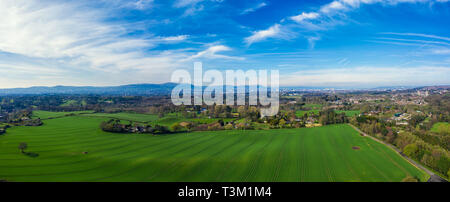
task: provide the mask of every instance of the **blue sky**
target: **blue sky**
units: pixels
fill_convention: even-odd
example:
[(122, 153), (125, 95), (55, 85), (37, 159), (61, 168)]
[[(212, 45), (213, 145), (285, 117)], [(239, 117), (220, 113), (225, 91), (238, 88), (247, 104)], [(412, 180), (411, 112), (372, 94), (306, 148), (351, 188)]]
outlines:
[(97, 86), (139, 83), (161, 83), (170, 81), (170, 74), (177, 69), (193, 69), (193, 62), (202, 61), (204, 69), (279, 69), (281, 86), (370, 87), (400, 85), (429, 85), (450, 84), (450, 0), (291, 0), (124, 0), (73, 1), (43, 0), (1, 0), (0, 5), (0, 72), (2, 76), (0, 88), (24, 87), (42, 85), (48, 86), (61, 85), (93, 85)]

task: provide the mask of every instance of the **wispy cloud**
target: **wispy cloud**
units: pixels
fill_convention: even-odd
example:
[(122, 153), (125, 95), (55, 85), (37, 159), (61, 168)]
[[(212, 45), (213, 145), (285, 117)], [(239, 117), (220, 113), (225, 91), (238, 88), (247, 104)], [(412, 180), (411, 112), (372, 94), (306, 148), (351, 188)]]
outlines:
[(368, 87), (373, 87), (391, 85), (437, 85), (448, 84), (448, 79), (450, 76), (450, 68), (445, 66), (422, 66), (418, 67), (399, 68), (395, 67), (363, 67), (310, 70), (299, 71), (288, 75), (280, 75), (280, 85), (285, 86), (322, 86), (345, 87), (351, 86)]
[(423, 37), (427, 38), (443, 40), (448, 41), (450, 41), (450, 39), (449, 37), (445, 37), (441, 36), (427, 34), (415, 33), (400, 33), (388, 32), (384, 32), (380, 34), (392, 35), (409, 36)]
[(280, 24), (276, 24), (272, 26), (265, 30), (261, 30), (253, 32), (253, 34), (245, 39), (245, 43), (246, 41), (247, 45), (250, 45), (256, 42), (262, 41), (268, 38), (275, 38), (282, 37), (283, 35), (283, 33), (280, 28), (281, 27)]
[(203, 5), (209, 3), (207, 2), (216, 3), (220, 3), (224, 0), (177, 0), (173, 3), (173, 7), (185, 9), (183, 14), (182, 17), (191, 16), (192, 16), (204, 10), (205, 10), (205, 5)]
[[(349, 9), (350, 8), (345, 5), (347, 1), (332, 1), (332, 2), (321, 7), (320, 10), (321, 13), (328, 14), (334, 12), (345, 10)], [(354, 3), (354, 1), (350, 1), (353, 3)]]
[[(0, 51), (39, 60), (51, 60), (58, 61), (60, 65), (46, 68), (63, 69), (68, 72), (89, 71), (94, 74), (112, 75), (127, 71), (131, 76), (135, 75), (137, 80), (151, 80), (155, 82), (162, 82), (168, 80), (169, 70), (179, 67), (182, 59), (189, 57), (188, 53), (180, 51), (150, 51), (160, 43), (172, 43), (187, 40), (187, 35), (159, 37), (151, 34), (139, 35), (129, 35), (129, 33), (141, 30), (138, 25), (116, 22), (108, 22), (108, 10), (92, 9), (81, 3), (50, 4), (52, 3), (30, 0), (5, 0), (0, 2), (0, 12), (2, 16), (0, 20)], [(34, 66), (34, 64), (16, 64), (10, 63), (9, 68), (12, 64), (16, 69)], [(72, 80), (75, 74), (67, 73), (62, 83)], [(9, 65), (3, 65), (4, 69)]]
[(310, 49), (314, 49), (316, 42), (316, 41), (320, 40), (320, 37), (318, 36), (311, 36), (307, 37), (307, 38), (309, 46)]
[[(299, 23), (300, 23), (306, 20), (311, 20), (323, 17), (328, 17), (328, 18), (332, 17), (336, 15), (341, 15), (353, 10), (358, 9), (362, 5), (368, 5), (372, 4), (379, 3), (383, 5), (396, 5), (402, 3), (433, 3), (436, 1), (430, 0), (335, 0), (327, 4), (322, 5), (318, 10), (307, 13), (303, 11), (300, 15), (290, 17), (290, 19)], [(447, 0), (443, 1), (437, 1), (440, 2), (447, 2)]]
[(152, 6), (152, 5), (154, 1), (155, 0), (139, 0), (135, 2), (131, 2), (131, 5), (135, 7), (137, 9), (141, 10), (146, 9)]
[(424, 44), (434, 44), (439, 45), (450, 46), (450, 43), (439, 41), (424, 40), (412, 39), (397, 38), (383, 37), (377, 37), (376, 39), (386, 40), (393, 41), (399, 41), (415, 43)]
[(200, 2), (205, 1), (203, 0), (176, 0), (174, 3), (174, 7), (179, 8), (190, 6), (194, 5)]
[(253, 7), (245, 9), (245, 10), (241, 12), (241, 15), (247, 14), (253, 12), (254, 12), (259, 9), (268, 5), (267, 3), (263, 2), (260, 3)]
[[(410, 50), (415, 54), (428, 55), (432, 54), (433, 55), (443, 55), (450, 54), (450, 38), (447, 37), (428, 34), (414, 33), (399, 33), (385, 32), (386, 33), (379, 33), (383, 35), (388, 35), (392, 37), (376, 37), (375, 40), (365, 40), (370, 42), (379, 43), (389, 44), (403, 46), (416, 46), (417, 49)], [(401, 36), (403, 38), (397, 38)]]
[(188, 39), (189, 36), (187, 35), (180, 35), (176, 36), (171, 36), (165, 37), (161, 37), (161, 40), (169, 42), (175, 42), (186, 41), (184, 40)]
[[(367, 5), (371, 4), (380, 3), (384, 5), (396, 5), (400, 3), (430, 3), (434, 1), (428, 0), (335, 0), (327, 4), (322, 5), (319, 9), (309, 12), (303, 12), (298, 15), (289, 17), (288, 18), (293, 21), (297, 23), (302, 25), (301, 27), (308, 30), (313, 31), (317, 31), (332, 27), (343, 23), (339, 20), (333, 19), (333, 16), (341, 16), (350, 11), (354, 10), (358, 8), (362, 5)], [(281, 30), (284, 25), (279, 24), (275, 24), (266, 30), (262, 30), (254, 32), (251, 36), (245, 38), (246, 43), (250, 45), (251, 44), (257, 42), (262, 41), (268, 38), (279, 38), (283, 33)], [(318, 40), (307, 36), (310, 45), (313, 44), (310, 40), (316, 41)], [(428, 35), (421, 35), (424, 37), (433, 37), (438, 38), (438, 36)], [(406, 33), (401, 33), (404, 35), (418, 35), (420, 34)], [(448, 40), (448, 38), (444, 37), (440, 37), (440, 39)], [(399, 33), (389, 33), (392, 34), (401, 34)], [(438, 1), (441, 2), (448, 2), (446, 1)], [(281, 21), (284, 22), (284, 19)]]
[(312, 12), (308, 13), (302, 12), (302, 13), (296, 16), (293, 16), (289, 18), (299, 23), (305, 20), (318, 18), (319, 16), (319, 14), (315, 12)]
[(432, 53), (442, 55), (450, 55), (450, 48), (441, 48), (439, 49), (434, 49), (433, 48)]
[(215, 45), (208, 47), (206, 50), (198, 52), (198, 53), (188, 58), (188, 60), (199, 59), (199, 58), (208, 59), (221, 59), (240, 60), (244, 60), (244, 58), (243, 57), (227, 56), (228, 55), (218, 54), (221, 52), (230, 51), (232, 50), (230, 47), (222, 45)]

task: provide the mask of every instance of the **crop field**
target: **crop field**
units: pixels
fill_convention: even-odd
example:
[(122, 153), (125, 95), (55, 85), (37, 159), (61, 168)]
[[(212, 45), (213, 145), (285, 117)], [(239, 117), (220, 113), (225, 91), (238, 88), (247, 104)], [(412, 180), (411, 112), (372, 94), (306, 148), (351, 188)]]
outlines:
[[(184, 181), (400, 181), (407, 176), (412, 176), (424, 182), (430, 177), (425, 173), (412, 165), (391, 149), (369, 138), (360, 135), (348, 125), (334, 125), (312, 128), (264, 130), (197, 132), (156, 136), (147, 134), (116, 134), (103, 132), (99, 127), (100, 122), (108, 118), (80, 115), (44, 120), (44, 126), (34, 127), (21, 126), (9, 128), (5, 134), (0, 136), (0, 179), (11, 181)], [(29, 145), (23, 154), (17, 149), (20, 142), (25, 142)]]
[[(110, 119), (112, 118), (124, 120), (128, 121), (132, 121), (145, 123), (156, 124), (167, 126), (169, 126), (175, 123), (179, 123), (184, 121), (188, 121), (200, 123), (210, 123), (215, 122), (221, 118), (183, 118), (174, 114), (169, 114), (159, 119), (157, 114), (143, 114), (135, 113), (121, 112), (119, 113), (96, 113), (84, 114), (81, 116), (92, 117), (101, 117)], [(224, 118), (223, 121), (228, 122), (234, 119), (231, 118)]]

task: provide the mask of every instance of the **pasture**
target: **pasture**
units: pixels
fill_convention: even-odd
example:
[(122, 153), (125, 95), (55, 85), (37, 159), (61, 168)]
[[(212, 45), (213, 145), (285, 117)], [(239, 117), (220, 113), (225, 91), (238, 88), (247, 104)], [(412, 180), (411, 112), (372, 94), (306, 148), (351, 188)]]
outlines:
[[(407, 176), (412, 176), (424, 182), (430, 177), (425, 173), (412, 165), (391, 149), (369, 138), (360, 135), (348, 125), (334, 125), (312, 128), (265, 130), (241, 130), (182, 133), (158, 136), (146, 134), (116, 134), (104, 132), (99, 128), (100, 122), (109, 118), (98, 116), (78, 115), (45, 120), (43, 126), (35, 127), (22, 126), (9, 128), (6, 134), (0, 136), (0, 179), (10, 181), (184, 181), (306, 181), (400, 181)], [(25, 141), (28, 145), (25, 155), (18, 150), (18, 144)]]

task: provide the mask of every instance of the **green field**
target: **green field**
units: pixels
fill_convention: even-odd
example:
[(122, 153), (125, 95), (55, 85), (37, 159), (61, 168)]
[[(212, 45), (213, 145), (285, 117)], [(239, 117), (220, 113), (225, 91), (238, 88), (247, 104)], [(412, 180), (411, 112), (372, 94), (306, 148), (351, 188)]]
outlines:
[[(154, 114), (144, 114), (124, 112), (118, 113), (100, 113), (84, 114), (81, 116), (92, 117), (102, 117), (111, 119), (112, 118), (130, 121), (157, 124), (167, 126), (169, 126), (175, 123), (179, 123), (184, 121), (188, 121), (200, 123), (211, 123), (215, 122), (221, 118), (184, 118), (175, 114), (168, 114), (162, 118), (158, 118), (158, 115)], [(224, 118), (223, 121), (227, 122), (233, 120), (232, 118)]]
[(312, 114), (319, 115), (320, 110), (309, 110), (305, 111), (301, 110), (299, 110), (295, 112), (295, 115), (298, 117), (303, 117), (305, 113), (308, 113), (308, 115), (314, 115)]
[(320, 110), (322, 108), (322, 104), (306, 104), (302, 107), (313, 109), (311, 110)]
[(431, 129), (432, 132), (441, 133), (450, 133), (450, 124), (447, 122), (440, 122), (433, 124), (433, 125)]
[(350, 117), (360, 114), (360, 111), (358, 110), (336, 110), (334, 111), (338, 114), (345, 113), (345, 115)]
[[(99, 128), (100, 122), (108, 118), (81, 115), (45, 120), (43, 126), (35, 127), (10, 127), (5, 135), (0, 135), (0, 179), (11, 181), (400, 181), (409, 174), (425, 182), (429, 176), (409, 163), (391, 149), (367, 137), (361, 136), (348, 125), (334, 125), (312, 128), (267, 130), (202, 132), (183, 133), (159, 136), (144, 134), (115, 134), (103, 132)], [(28, 143), (27, 155), (20, 153), (17, 147), (20, 142)]]
[(85, 114), (82, 116), (93, 117), (99, 117), (112, 118), (124, 120), (140, 122), (149, 122), (156, 121), (158, 118), (158, 116), (154, 114), (143, 114), (133, 113), (122, 112), (118, 113), (101, 113)]
[(38, 118), (45, 119), (61, 117), (66, 116), (72, 114), (86, 114), (93, 113), (93, 111), (82, 111), (64, 112), (52, 112), (48, 111), (36, 110), (37, 111), (33, 111), (33, 118)]

